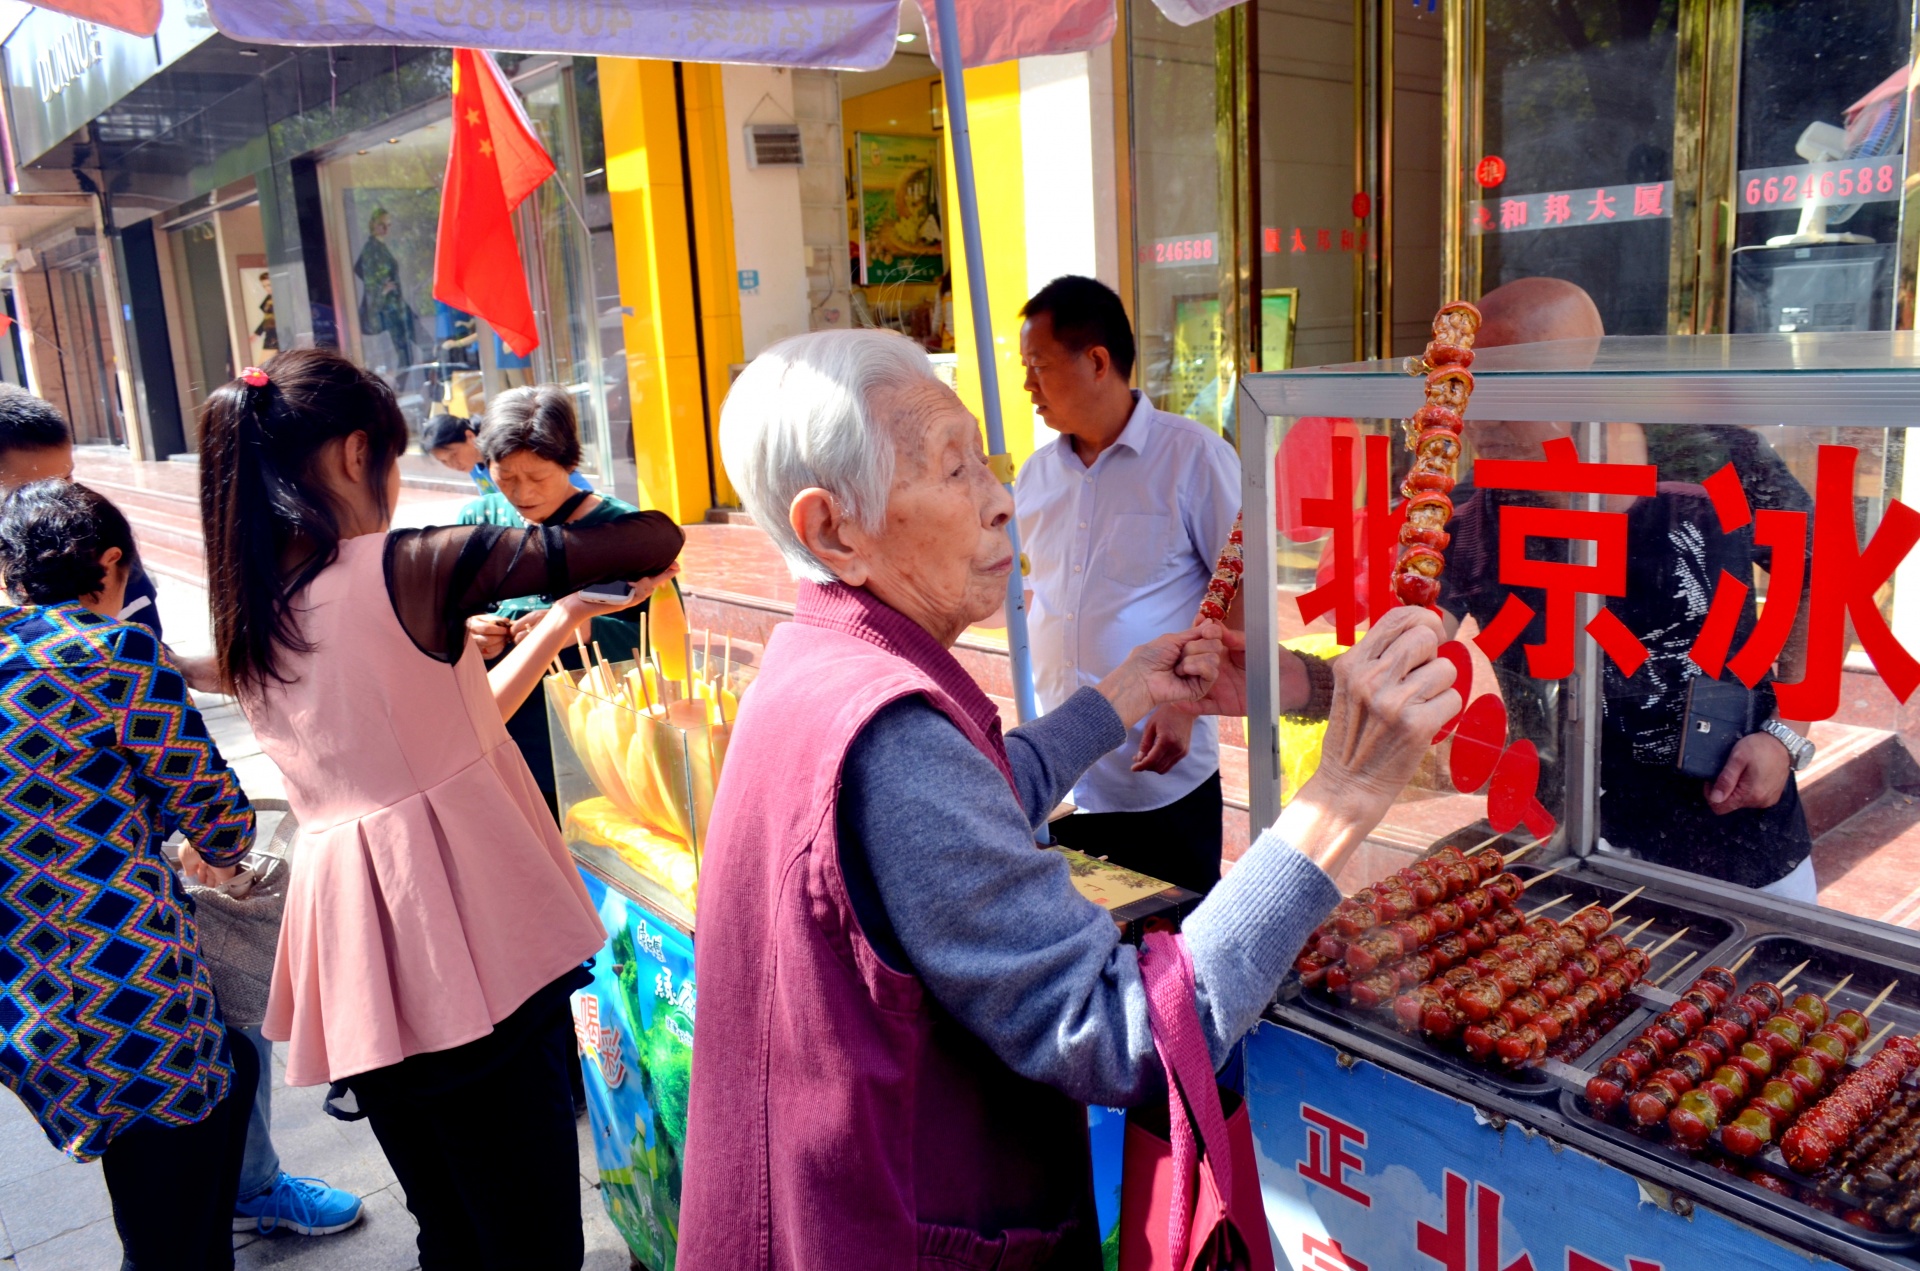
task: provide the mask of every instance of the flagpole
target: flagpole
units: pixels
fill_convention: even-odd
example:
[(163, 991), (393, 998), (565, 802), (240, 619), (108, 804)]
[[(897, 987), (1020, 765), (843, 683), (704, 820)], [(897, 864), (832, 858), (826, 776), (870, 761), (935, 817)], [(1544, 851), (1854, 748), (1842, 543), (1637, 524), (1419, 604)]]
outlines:
[[(966, 102), (961, 47), (953, 0), (935, 0), (940, 59), (947, 110), (947, 127), (955, 164), (956, 189), (989, 455), (1010, 494), (1012, 490), (1012, 464), (1007, 459), (996, 360)], [(1005, 609), (1017, 719), (1024, 723), (1037, 715), (1024, 589), (1023, 559), (1017, 519), (1007, 525), (1016, 564), (1009, 576)]]

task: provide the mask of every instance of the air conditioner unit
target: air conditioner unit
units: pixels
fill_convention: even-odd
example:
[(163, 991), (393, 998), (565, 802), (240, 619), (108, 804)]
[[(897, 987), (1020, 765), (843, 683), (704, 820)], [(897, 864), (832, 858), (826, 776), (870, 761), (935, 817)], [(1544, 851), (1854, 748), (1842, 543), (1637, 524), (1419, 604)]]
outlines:
[(801, 167), (805, 163), (800, 127), (795, 123), (745, 124), (746, 151), (748, 166), (752, 168), (771, 167)]

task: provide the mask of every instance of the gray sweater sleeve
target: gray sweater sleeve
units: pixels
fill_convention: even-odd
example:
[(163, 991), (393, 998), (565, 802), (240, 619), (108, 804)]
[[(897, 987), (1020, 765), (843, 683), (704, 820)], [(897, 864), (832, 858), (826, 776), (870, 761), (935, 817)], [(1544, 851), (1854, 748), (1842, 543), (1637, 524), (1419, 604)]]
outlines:
[[(1121, 943), (1110, 916), (1074, 891), (1064, 857), (1034, 848), (1032, 826), (1097, 756), (1126, 737), (1118, 718), (1100, 695), (1085, 688), (1045, 720), (1012, 731), (1006, 740), (1020, 795), (1017, 802), (1000, 773), (935, 707), (918, 697), (894, 703), (872, 719), (848, 751), (841, 791), (841, 852), (850, 878), (870, 877), (882, 914), (861, 914), (862, 923), (885, 922), (900, 951), (937, 1000), (1015, 1070), (1089, 1103), (1128, 1104), (1163, 1088), (1134, 949)], [(1270, 833), (1261, 838), (1185, 924), (1195, 966), (1199, 1014), (1217, 1066), (1258, 1019), (1306, 937), (1338, 900), (1337, 888), (1311, 861)]]

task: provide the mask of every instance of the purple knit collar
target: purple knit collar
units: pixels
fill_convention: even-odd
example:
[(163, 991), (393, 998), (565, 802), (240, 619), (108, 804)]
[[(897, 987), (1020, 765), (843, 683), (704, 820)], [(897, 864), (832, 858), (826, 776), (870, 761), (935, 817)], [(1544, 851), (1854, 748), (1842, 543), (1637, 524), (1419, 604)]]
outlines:
[(795, 621), (851, 634), (907, 661), (926, 674), (966, 713), (1004, 756), (1004, 744), (1000, 711), (961, 664), (920, 625), (872, 596), (865, 590), (836, 582), (826, 584), (804, 581), (799, 584)]

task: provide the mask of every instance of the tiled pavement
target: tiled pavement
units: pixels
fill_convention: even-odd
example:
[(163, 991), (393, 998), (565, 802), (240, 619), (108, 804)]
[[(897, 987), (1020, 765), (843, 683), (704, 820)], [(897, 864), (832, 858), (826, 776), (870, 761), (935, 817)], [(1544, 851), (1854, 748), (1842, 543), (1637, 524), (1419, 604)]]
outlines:
[[(288, 1173), (322, 1178), (363, 1198), (365, 1217), (350, 1231), (327, 1237), (235, 1235), (237, 1268), (306, 1267), (327, 1271), (410, 1271), (418, 1266), (415, 1224), (398, 1185), (366, 1122), (339, 1122), (321, 1110), (322, 1089), (285, 1087), (283, 1053), (276, 1047), (272, 1124), (274, 1142)], [(99, 1164), (77, 1164), (49, 1145), (25, 1107), (9, 1094), (0, 1093), (0, 1271), (112, 1271), (120, 1266), (120, 1249)], [(261, 800), (284, 796), (279, 774), (261, 752), (243, 718), (229, 701), (201, 699), (209, 727), (251, 796)], [(585, 1119), (580, 1122), (581, 1185), (588, 1271), (626, 1271), (631, 1262), (625, 1244), (608, 1219), (597, 1187), (593, 1136)], [(160, 582), (162, 618), (171, 644), (186, 653), (207, 648), (205, 593), (170, 578)], [(198, 1180), (180, 1179), (178, 1186), (193, 1187)]]

